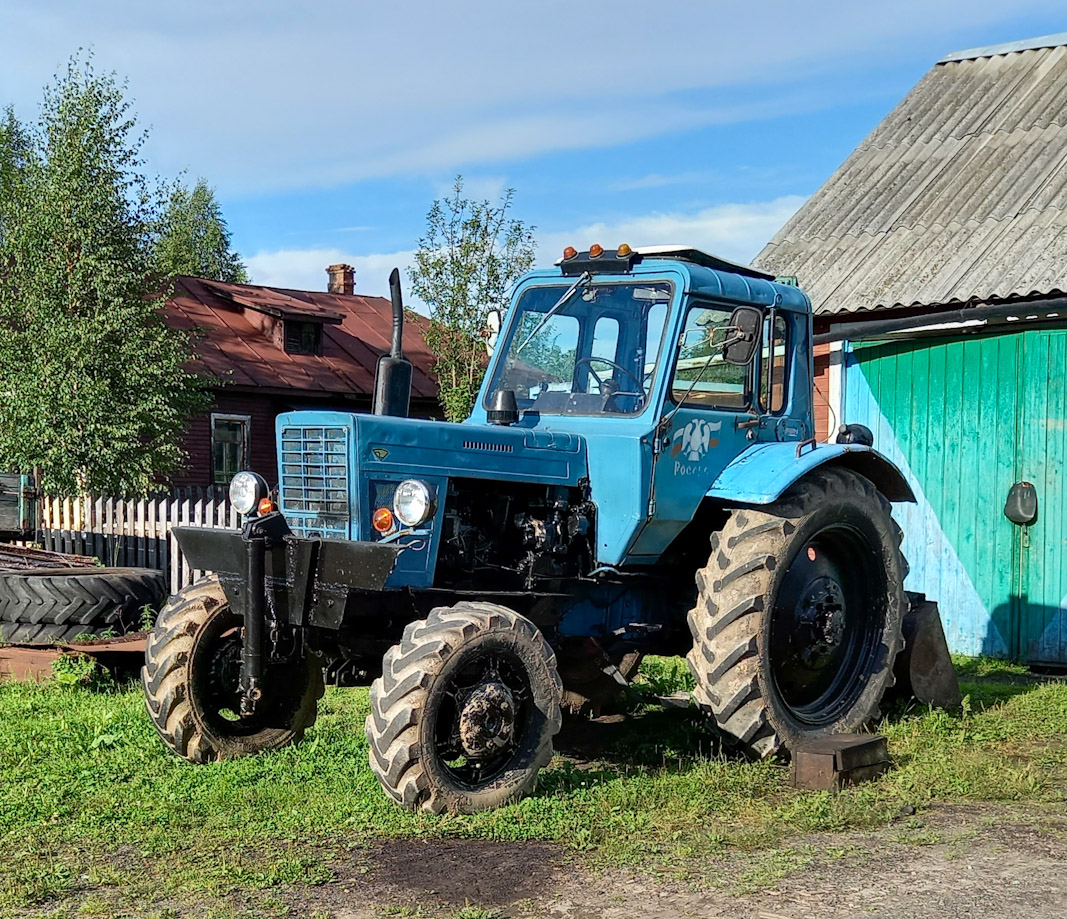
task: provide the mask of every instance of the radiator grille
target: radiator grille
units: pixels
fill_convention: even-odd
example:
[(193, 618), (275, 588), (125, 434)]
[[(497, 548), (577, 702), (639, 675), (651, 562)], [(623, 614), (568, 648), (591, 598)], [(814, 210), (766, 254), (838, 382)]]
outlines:
[(348, 432), (344, 427), (309, 426), (284, 428), (282, 432), (281, 497), (282, 510), (295, 533), (306, 538), (319, 537), (347, 538), (349, 517)]

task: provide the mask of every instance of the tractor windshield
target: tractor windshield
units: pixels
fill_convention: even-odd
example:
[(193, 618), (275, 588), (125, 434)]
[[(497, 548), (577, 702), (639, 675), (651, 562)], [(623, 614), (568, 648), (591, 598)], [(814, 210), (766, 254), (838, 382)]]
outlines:
[(496, 366), (490, 391), (514, 390), (519, 408), (547, 414), (635, 414), (646, 405), (654, 377), (672, 288), (669, 282), (604, 282), (584, 282), (560, 305), (568, 286), (535, 287), (524, 292), (517, 303), (506, 346)]

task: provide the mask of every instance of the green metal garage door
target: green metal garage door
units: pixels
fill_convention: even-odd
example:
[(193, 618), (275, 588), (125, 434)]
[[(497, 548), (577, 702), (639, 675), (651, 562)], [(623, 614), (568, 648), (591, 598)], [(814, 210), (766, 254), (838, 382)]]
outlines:
[[(1067, 454), (1067, 330), (1028, 332), (962, 340), (926, 340), (857, 346), (847, 368), (845, 390), (845, 417), (868, 424), (876, 433), (876, 446), (904, 467), (919, 497), (918, 505), (896, 509), (905, 532), (905, 550), (913, 569), (907, 585), (938, 600), (952, 648), (961, 652), (1007, 655), (1034, 663), (1067, 663), (1067, 564), (1067, 527), (1063, 524), (1067, 503), (1062, 470)], [(1003, 505), (1013, 482), (1030, 480), (1038, 490), (1039, 518), (1033, 527), (1019, 528), (1003, 517)]]

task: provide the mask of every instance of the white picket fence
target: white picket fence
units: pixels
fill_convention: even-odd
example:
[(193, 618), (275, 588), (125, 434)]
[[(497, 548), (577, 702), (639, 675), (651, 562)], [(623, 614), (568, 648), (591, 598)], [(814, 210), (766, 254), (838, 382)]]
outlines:
[(42, 499), (40, 520), (36, 540), (46, 549), (60, 552), (94, 556), (108, 567), (146, 567), (165, 571), (172, 593), (198, 580), (205, 572), (190, 567), (172, 532), (172, 527), (187, 525), (236, 529), (240, 524), (240, 515), (230, 505), (224, 490), (191, 488), (178, 490), (171, 494), (131, 501), (111, 498), (86, 496), (74, 499)]

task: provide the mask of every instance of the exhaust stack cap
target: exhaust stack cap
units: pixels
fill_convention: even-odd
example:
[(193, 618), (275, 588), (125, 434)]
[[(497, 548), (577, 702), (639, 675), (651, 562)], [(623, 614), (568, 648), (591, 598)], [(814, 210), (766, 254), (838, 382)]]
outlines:
[(390, 353), (379, 358), (376, 371), (373, 410), (374, 414), (406, 417), (409, 413), (412, 375), (412, 364), (403, 358), (402, 345), (404, 310), (398, 269), (394, 268), (389, 277), (392, 312), (392, 336)]
[(519, 419), (519, 414), (515, 392), (511, 390), (497, 390), (492, 394), (489, 407), (487, 411), (487, 418), (490, 424), (505, 425), (511, 425), (517, 423)]

